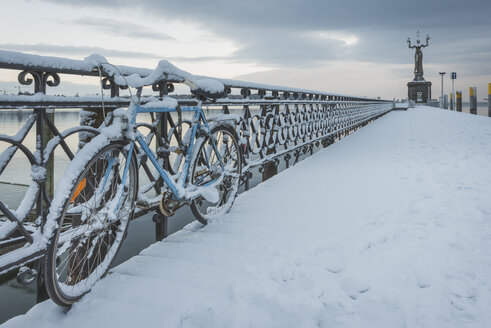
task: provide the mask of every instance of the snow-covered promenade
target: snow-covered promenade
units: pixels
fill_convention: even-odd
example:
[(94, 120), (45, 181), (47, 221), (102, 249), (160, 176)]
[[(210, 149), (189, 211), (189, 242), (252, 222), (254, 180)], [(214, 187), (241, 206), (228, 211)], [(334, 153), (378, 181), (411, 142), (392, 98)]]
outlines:
[(392, 112), (253, 189), (239, 196), (231, 212), (203, 228), (196, 223), (152, 246), (116, 268), (67, 313), (49, 301), (37, 305), (26, 314), (7, 321), (6, 327), (261, 327), (491, 327), (491, 119), (425, 107), (404, 111)]

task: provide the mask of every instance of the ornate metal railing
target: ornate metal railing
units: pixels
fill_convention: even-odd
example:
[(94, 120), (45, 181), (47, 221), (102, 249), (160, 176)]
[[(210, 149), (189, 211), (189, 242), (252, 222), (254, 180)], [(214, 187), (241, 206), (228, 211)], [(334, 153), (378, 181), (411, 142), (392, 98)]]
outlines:
[[(47, 90), (61, 85), (60, 75), (91, 76), (100, 77), (102, 86), (110, 94), (104, 100), (104, 114), (118, 107), (129, 106), (129, 97), (122, 95), (127, 87), (118, 85), (111, 75), (93, 68), (85, 61), (80, 61), (0, 51), (0, 70), (19, 70), (18, 81), (21, 85), (33, 85), (32, 95), (0, 95), (0, 110), (19, 109), (33, 112), (15, 135), (0, 134), (0, 183), (9, 183), (9, 176), (3, 175), (8, 165), (15, 165), (15, 154), (21, 154), (31, 167), (30, 172), (24, 172), (30, 178), (17, 209), (9, 208), (4, 201), (6, 194), (0, 193), (0, 274), (42, 257), (44, 253), (44, 240), (39, 238), (54, 189), (54, 151), (59, 149), (71, 160), (78, 148), (99, 131), (97, 127), (104, 122), (101, 96), (46, 96)], [(196, 103), (198, 97), (210, 116), (235, 113), (235, 128), (240, 138), (246, 162), (242, 182), (247, 190), (255, 167), (259, 167), (264, 180), (274, 174), (279, 163), (283, 161), (287, 167), (297, 162), (303, 155), (312, 154), (316, 147), (326, 147), (336, 140), (395, 108), (393, 102), (388, 100), (358, 97), (221, 79), (215, 79), (225, 86), (225, 95), (218, 99), (203, 97), (198, 90), (188, 91), (185, 95), (177, 94), (176, 89), (182, 90), (183, 78), (170, 72), (145, 89), (142, 102), (168, 95), (177, 98), (180, 105)], [(181, 136), (189, 122), (179, 116), (164, 113), (158, 116), (151, 114), (150, 121), (139, 125), (139, 129), (147, 135), (147, 142), (155, 144), (154, 149), (169, 170), (173, 170), (182, 150)], [(140, 157), (140, 165), (149, 182), (141, 187), (138, 215), (152, 210), (156, 207), (151, 199), (160, 194), (160, 185), (156, 182), (155, 175), (145, 163), (145, 158)], [(81, 125), (60, 132), (54, 119), (54, 111), (61, 108), (81, 108)], [(136, 74), (143, 78), (153, 71), (145, 69), (119, 66), (124, 75)], [(35, 149), (29, 149), (25, 144), (31, 129), (35, 130)], [(76, 147), (65, 140), (74, 137), (79, 139)]]

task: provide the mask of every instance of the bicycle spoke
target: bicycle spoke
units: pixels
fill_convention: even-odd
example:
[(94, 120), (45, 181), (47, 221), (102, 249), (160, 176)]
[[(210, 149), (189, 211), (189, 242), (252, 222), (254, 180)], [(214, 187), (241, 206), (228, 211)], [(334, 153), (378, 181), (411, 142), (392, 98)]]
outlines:
[(120, 245), (133, 211), (132, 205), (136, 198), (137, 174), (136, 161), (130, 161), (130, 166), (124, 187), (121, 183), (126, 161), (125, 149), (120, 145), (116, 144), (108, 146), (104, 149), (87, 164), (73, 188), (72, 194), (77, 193), (74, 199), (68, 199), (63, 213), (60, 219), (56, 245), (52, 251), (53, 257), (54, 287), (59, 291), (55, 295), (59, 303), (71, 303), (82, 296), (106, 272)]
[(206, 223), (208, 218), (226, 212), (231, 206), (238, 190), (238, 186), (241, 170), (238, 146), (234, 133), (223, 127), (219, 127), (213, 133), (213, 137), (206, 140), (199, 151), (193, 168), (192, 183), (196, 186), (212, 186), (218, 188), (218, 198), (216, 202), (211, 202), (200, 196), (193, 201), (191, 206), (194, 214), (201, 222)]

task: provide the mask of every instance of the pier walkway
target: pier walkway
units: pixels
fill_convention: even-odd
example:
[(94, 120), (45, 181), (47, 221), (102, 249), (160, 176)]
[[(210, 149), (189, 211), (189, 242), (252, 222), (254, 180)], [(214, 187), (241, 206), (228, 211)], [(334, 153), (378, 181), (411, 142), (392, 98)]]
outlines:
[(3, 327), (282, 327), (488, 327), (491, 320), (491, 180), (491, 119), (426, 107), (392, 112), (249, 191), (240, 195), (230, 213), (203, 228), (195, 223), (144, 250), (137, 256), (117, 267), (66, 314), (50, 300), (36, 306), (26, 314), (8, 321)]

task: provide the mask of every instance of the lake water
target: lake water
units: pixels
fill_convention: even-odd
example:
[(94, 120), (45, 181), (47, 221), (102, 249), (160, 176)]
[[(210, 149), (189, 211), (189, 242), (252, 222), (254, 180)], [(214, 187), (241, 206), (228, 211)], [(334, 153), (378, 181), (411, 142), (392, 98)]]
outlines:
[[(35, 282), (28, 286), (19, 285), (15, 279), (15, 274), (7, 276), (0, 276), (0, 324), (17, 315), (25, 313), (39, 300), (43, 300), (43, 295), (38, 295)], [(158, 238), (155, 224), (152, 220), (153, 213), (149, 213), (131, 222), (128, 235), (113, 265), (117, 265), (136, 255), (143, 249), (156, 242)], [(30, 169), (30, 165), (21, 154), (16, 154), (14, 160), (3, 173), (0, 177), (0, 182), (4, 181), (22, 184), (29, 183), (28, 173)], [(0, 111), (0, 134), (14, 135), (22, 126), (30, 114), (26, 111)], [(61, 131), (79, 124), (79, 112), (72, 110), (56, 110), (55, 121), (57, 128)], [(194, 221), (194, 217), (188, 207), (184, 207), (168, 220), (168, 228), (169, 234), (177, 231), (190, 222)], [(69, 161), (67, 157), (60, 149), (55, 152), (55, 184), (61, 177)], [(32, 151), (35, 147), (34, 128), (23, 143)], [(261, 175), (257, 170), (253, 170), (253, 178), (250, 184), (251, 188), (260, 182)], [(74, 137), (66, 141), (72, 149), (76, 149), (78, 139)], [(479, 105), (477, 114), (487, 116), (487, 106)], [(151, 122), (149, 117), (141, 117), (139, 121)], [(5, 149), (7, 145), (0, 143), (0, 153)], [(284, 170), (285, 166), (282, 160), (279, 167), (279, 171)], [(141, 174), (142, 183), (145, 183), (145, 177)], [(469, 112), (469, 108), (464, 106), (464, 111)]]

